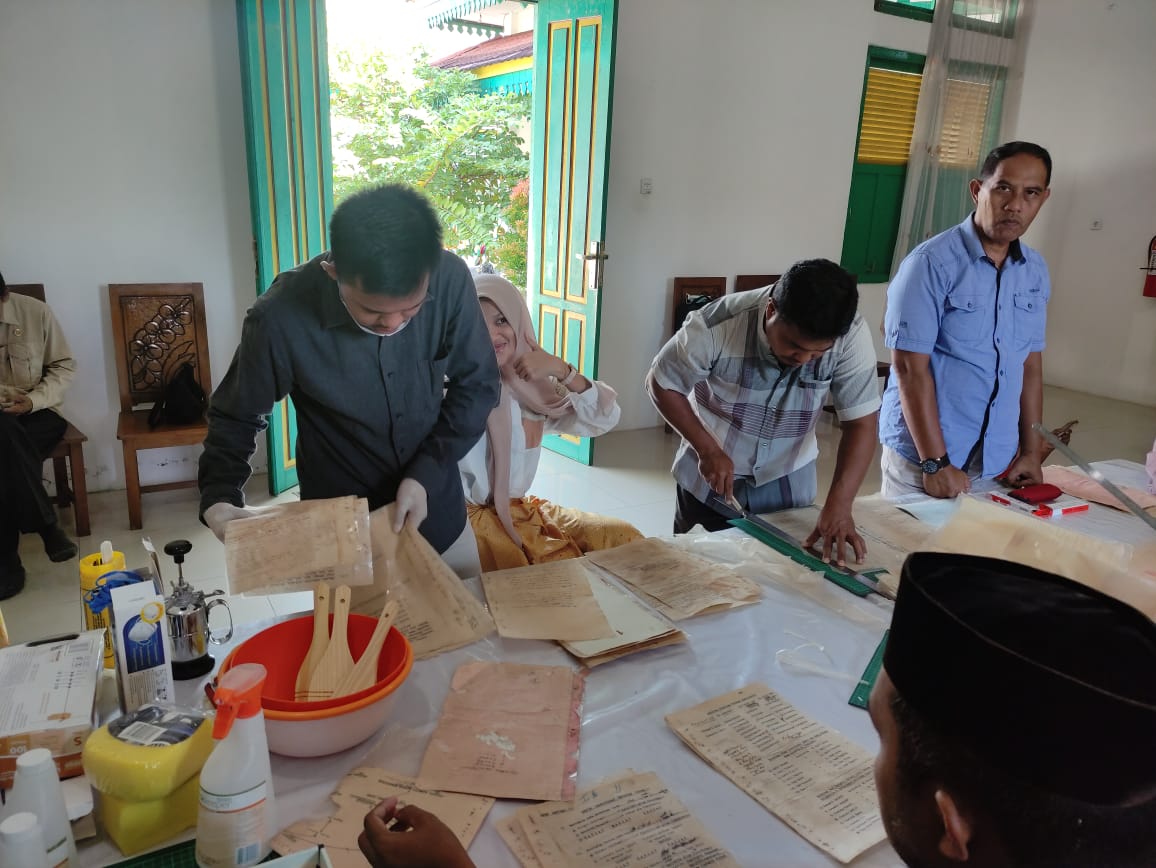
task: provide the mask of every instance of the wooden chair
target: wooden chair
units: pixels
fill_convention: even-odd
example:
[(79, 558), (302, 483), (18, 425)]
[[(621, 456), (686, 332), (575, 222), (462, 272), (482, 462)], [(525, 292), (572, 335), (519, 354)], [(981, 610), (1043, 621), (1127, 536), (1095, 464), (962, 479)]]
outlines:
[(202, 283), (174, 283), (170, 284), (109, 284), (109, 295), (121, 408), (118, 421), (117, 438), (122, 442), (130, 529), (142, 528), (141, 494), (196, 486), (196, 479), (142, 486), (139, 479), (138, 451), (201, 444), (207, 434), (207, 422), (203, 419), (193, 423), (176, 425), (163, 423), (150, 429), (148, 417), (151, 404), (160, 399), (166, 382), (185, 361), (194, 365), (197, 381), (208, 395), (212, 389)]
[(714, 300), (724, 295), (726, 281), (725, 277), (675, 277), (673, 283), (673, 294), (672, 335), (679, 330), (688, 311), (688, 307), (700, 299)]
[(734, 292), (744, 292), (765, 287), (778, 281), (781, 276), (780, 274), (764, 274), (762, 275), (737, 275), (735, 283)]
[[(673, 303), (671, 335), (677, 333), (689, 313), (708, 302), (724, 296), (726, 288), (726, 277), (674, 277), (673, 282)], [(664, 422), (664, 428), (668, 433), (674, 430), (669, 424)]]
[[(69, 421), (65, 432), (49, 457), (53, 462), (53, 468), (56, 494), (52, 501), (61, 508), (74, 507), (75, 530), (78, 537), (85, 537), (91, 535), (90, 518), (87, 493), (83, 444), (88, 438)], [(35, 298), (42, 302), (46, 301), (44, 284), (8, 284), (8, 289), (13, 292)]]

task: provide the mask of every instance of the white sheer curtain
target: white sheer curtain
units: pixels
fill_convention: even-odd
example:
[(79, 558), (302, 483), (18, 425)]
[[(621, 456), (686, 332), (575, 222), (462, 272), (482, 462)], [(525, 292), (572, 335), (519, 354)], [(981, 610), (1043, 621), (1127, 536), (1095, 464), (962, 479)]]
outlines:
[(928, 50), (918, 101), (892, 269), (919, 243), (962, 220), (973, 208), (967, 181), (976, 176), (986, 154), (1002, 141), (1000, 133), (1007, 81), (1019, 79), (1029, 0), (936, 0)]

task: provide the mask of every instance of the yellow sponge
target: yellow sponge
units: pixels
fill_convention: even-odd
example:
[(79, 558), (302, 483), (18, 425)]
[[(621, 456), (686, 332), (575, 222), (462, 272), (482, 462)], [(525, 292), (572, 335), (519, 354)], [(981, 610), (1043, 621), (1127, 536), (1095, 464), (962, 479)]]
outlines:
[(102, 792), (100, 796), (100, 814), (102, 827), (126, 857), (160, 844), (197, 823), (199, 798), (199, 774), (195, 774), (166, 797), (144, 801), (130, 801)]
[(98, 791), (123, 803), (136, 802), (146, 803), (164, 799), (197, 776), (213, 748), (211, 721), (196, 711), (147, 704), (131, 714), (116, 719), (94, 731), (86, 741), (83, 751), (84, 769), (92, 784)]

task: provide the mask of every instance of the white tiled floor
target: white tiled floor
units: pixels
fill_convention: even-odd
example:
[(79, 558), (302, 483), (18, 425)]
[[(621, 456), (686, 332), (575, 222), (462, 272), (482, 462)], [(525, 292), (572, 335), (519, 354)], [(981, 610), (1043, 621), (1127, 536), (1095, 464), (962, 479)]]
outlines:
[[(561, 504), (625, 518), (649, 535), (670, 533), (673, 514), (674, 490), (669, 469), (679, 438), (658, 428), (609, 433), (595, 442), (595, 467), (587, 468), (551, 453), (544, 453), (533, 492)], [(226, 586), (222, 545), (197, 521), (197, 496), (193, 488), (144, 496), (144, 531), (129, 531), (123, 490), (91, 494), (92, 536), (78, 541), (82, 555), (98, 551), (100, 540), (111, 539), (115, 548), (125, 552), (130, 568), (148, 562), (139, 538), (146, 533), (160, 552), (166, 542), (183, 537), (194, 544), (185, 566), (185, 576), (192, 584), (207, 591)], [(1050, 428), (1078, 418), (1071, 445), (1089, 460), (1121, 458), (1143, 461), (1156, 433), (1156, 409), (1051, 387), (1045, 389), (1045, 419)], [(46, 559), (37, 536), (24, 536), (20, 552), (28, 573), (27, 587), (20, 595), (0, 603), (12, 640), (18, 642), (76, 629), (81, 625), (76, 562), (53, 564)], [(306, 610), (311, 605), (308, 593), (230, 599), (230, 607), (237, 622)], [(820, 498), (827, 489), (833, 469), (839, 430), (826, 413), (817, 430), (820, 442), (819, 477)], [(295, 491), (270, 499), (264, 475), (253, 478), (248, 489), (250, 504), (261, 505), (297, 497)], [(861, 493), (878, 491), (880, 479), (877, 459), (869, 470)], [(166, 580), (177, 575), (170, 559), (160, 555)], [(63, 527), (72, 531), (71, 511), (62, 514)]]

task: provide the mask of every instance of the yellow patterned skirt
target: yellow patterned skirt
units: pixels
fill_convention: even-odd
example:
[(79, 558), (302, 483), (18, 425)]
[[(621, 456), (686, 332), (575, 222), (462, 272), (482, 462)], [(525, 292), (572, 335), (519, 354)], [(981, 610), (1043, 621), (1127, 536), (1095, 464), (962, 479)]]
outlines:
[(492, 506), (467, 505), (468, 518), (475, 533), (483, 572), (579, 557), (586, 552), (611, 548), (642, 538), (642, 534), (631, 524), (623, 520), (559, 506), (533, 496), (510, 499), (511, 516), (524, 544), (520, 548), (510, 539)]

